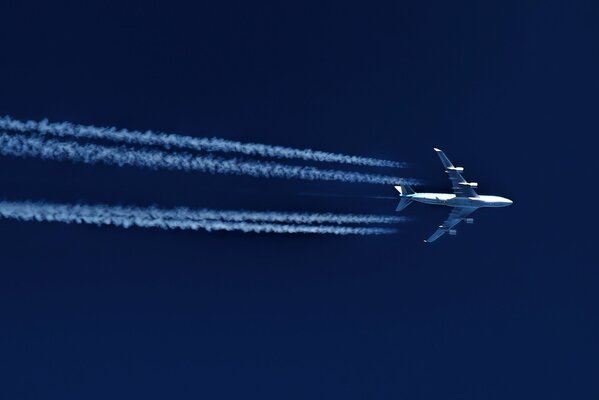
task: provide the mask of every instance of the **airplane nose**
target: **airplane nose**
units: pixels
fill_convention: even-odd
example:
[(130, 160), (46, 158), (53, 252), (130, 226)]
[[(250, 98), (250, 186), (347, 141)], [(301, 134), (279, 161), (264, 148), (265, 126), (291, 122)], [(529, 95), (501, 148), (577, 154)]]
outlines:
[(508, 204), (508, 206), (513, 204), (513, 201), (509, 199), (505, 199), (506, 203), (507, 206)]

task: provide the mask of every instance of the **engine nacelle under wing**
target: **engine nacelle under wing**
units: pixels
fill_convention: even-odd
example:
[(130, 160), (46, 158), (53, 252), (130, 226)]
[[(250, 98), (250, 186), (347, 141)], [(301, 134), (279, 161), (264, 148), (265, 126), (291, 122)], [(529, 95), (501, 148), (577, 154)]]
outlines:
[(457, 235), (457, 230), (453, 229), (450, 229), (448, 233), (449, 233), (449, 235), (453, 236)]
[(466, 218), (465, 220), (467, 224), (473, 224), (474, 222), (474, 218)]
[(476, 182), (460, 182), (459, 185), (465, 187), (477, 188), (478, 187), (478, 183)]

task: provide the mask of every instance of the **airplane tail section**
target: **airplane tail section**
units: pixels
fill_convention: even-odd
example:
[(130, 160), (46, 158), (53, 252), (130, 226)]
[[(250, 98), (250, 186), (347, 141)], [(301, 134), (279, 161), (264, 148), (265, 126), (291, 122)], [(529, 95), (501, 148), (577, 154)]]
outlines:
[(395, 185), (395, 189), (403, 196), (404, 195), (414, 194), (416, 192), (408, 185), (402, 185), (404, 184), (396, 186)]
[(395, 211), (397, 212), (401, 211), (406, 208), (406, 207), (412, 203), (412, 201), (410, 198), (406, 197), (402, 197), (398, 205), (397, 206)]
[(396, 209), (397, 212), (401, 211), (413, 202), (412, 201), (411, 199), (408, 195), (414, 194), (416, 192), (408, 185), (399, 185), (394, 187), (396, 188), (396, 189), (400, 194), (401, 199)]

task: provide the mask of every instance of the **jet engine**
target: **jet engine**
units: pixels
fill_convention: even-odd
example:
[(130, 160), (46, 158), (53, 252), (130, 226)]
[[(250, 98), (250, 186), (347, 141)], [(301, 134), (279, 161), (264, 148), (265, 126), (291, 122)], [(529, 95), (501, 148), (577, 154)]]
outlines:
[(457, 235), (457, 230), (451, 229), (449, 231), (449, 235), (453, 236)]
[(476, 188), (478, 187), (478, 183), (476, 182), (460, 182), (458, 183), (460, 186), (467, 187)]
[(473, 224), (474, 222), (474, 218), (466, 218), (466, 220), (465, 220), (467, 224)]

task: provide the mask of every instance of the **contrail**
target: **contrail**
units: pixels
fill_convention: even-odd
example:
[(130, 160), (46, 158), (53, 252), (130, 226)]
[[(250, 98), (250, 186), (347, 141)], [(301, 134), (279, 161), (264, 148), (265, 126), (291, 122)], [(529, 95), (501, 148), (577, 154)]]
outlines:
[(135, 227), (170, 229), (216, 231), (222, 230), (261, 233), (310, 233), (344, 235), (378, 235), (395, 233), (396, 230), (388, 228), (376, 228), (318, 225), (278, 224), (274, 223), (219, 220), (191, 220), (171, 218), (171, 210), (163, 210), (155, 208), (149, 209), (134, 207), (113, 207), (105, 205), (79, 205), (0, 201), (0, 218), (7, 218), (25, 221), (37, 221), (103, 225), (109, 225), (126, 228)]
[(357, 198), (380, 199), (390, 200), (397, 200), (400, 198), (396, 196), (395, 197), (391, 196), (383, 196), (365, 195), (361, 195), (355, 194), (357, 195), (343, 194), (329, 193), (307, 192), (301, 192), (298, 194), (303, 196), (324, 197), (334, 197)]
[(86, 139), (100, 139), (137, 145), (159, 145), (168, 149), (177, 148), (213, 152), (237, 153), (252, 156), (291, 159), (301, 159), (310, 161), (343, 163), (348, 164), (368, 166), (401, 168), (406, 166), (405, 163), (364, 157), (346, 155), (306, 149), (298, 149), (254, 143), (246, 143), (216, 138), (201, 138), (148, 131), (132, 131), (110, 127), (99, 127), (79, 125), (66, 122), (58, 123), (51, 123), (47, 120), (22, 122), (6, 116), (0, 118), (0, 129), (22, 132), (28, 132), (35, 131), (42, 134), (48, 135)]
[(67, 160), (92, 164), (101, 163), (122, 166), (126, 165), (156, 169), (162, 168), (172, 170), (197, 171), (218, 174), (249, 175), (253, 177), (335, 181), (368, 183), (373, 184), (419, 184), (417, 180), (384, 175), (371, 174), (295, 166), (269, 162), (247, 161), (236, 159), (227, 159), (210, 156), (197, 156), (185, 153), (170, 153), (162, 151), (133, 149), (125, 147), (114, 147), (91, 144), (81, 144), (74, 142), (64, 142), (50, 139), (46, 140), (29, 136), (0, 133), (0, 154), (24, 157), (38, 157), (44, 159), (60, 161)]
[[(289, 212), (230, 210), (200, 209), (192, 209), (181, 207), (170, 209), (162, 209), (154, 207), (142, 208), (133, 207), (111, 206), (111, 211), (113, 215), (125, 216), (135, 212), (145, 213), (160, 219), (191, 220), (217, 220), (261, 222), (310, 224), (318, 223), (347, 224), (393, 224), (407, 221), (406, 217), (366, 214), (346, 214), (324, 213), (305, 213)], [(78, 205), (79, 209), (93, 212), (93, 206)]]

